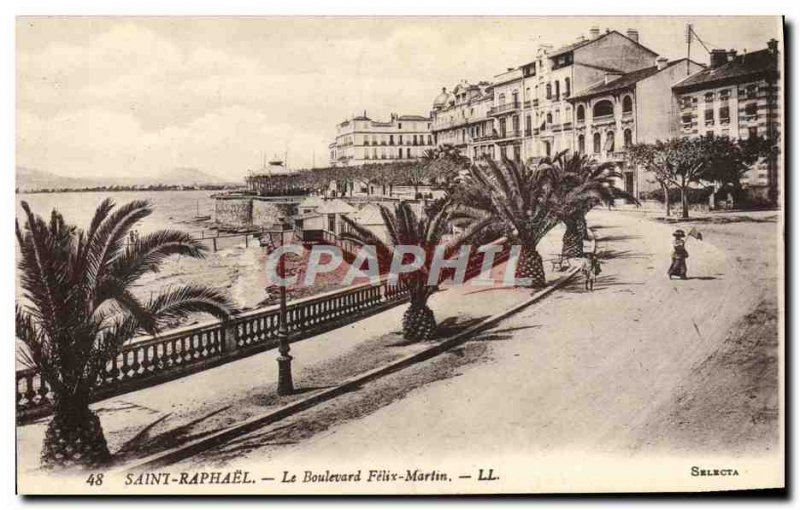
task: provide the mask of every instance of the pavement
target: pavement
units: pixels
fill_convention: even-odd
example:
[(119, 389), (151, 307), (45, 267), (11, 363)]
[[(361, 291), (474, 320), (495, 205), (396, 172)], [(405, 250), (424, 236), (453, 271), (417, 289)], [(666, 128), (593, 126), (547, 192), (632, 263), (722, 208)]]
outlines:
[[(290, 402), (291, 398), (275, 397), (277, 375), (276, 350), (270, 350), (192, 375), (95, 403), (92, 408), (99, 414), (111, 453), (132, 460), (174, 447)], [(298, 399), (306, 392), (336, 384), (347, 377), (424, 349), (428, 345), (397, 343), (404, 304), (346, 326), (292, 344), (293, 370)], [(429, 304), (441, 326), (450, 329), (503, 311), (531, 297), (531, 290), (499, 286), (487, 287), (464, 287), (447, 288), (431, 297)], [(45, 417), (30, 424), (17, 427), (18, 460), (21, 470), (36, 471), (45, 428), (49, 417)], [(563, 229), (557, 227), (542, 242), (539, 248), (545, 259), (553, 258), (560, 250)], [(546, 264), (548, 280), (552, 281), (561, 275)], [(493, 273), (499, 281), (505, 268), (505, 263), (494, 269)]]
[[(251, 444), (234, 457), (236, 467), (253, 467), (263, 473), (291, 469), (399, 467), (437, 468), (464, 475), (447, 487), (423, 486), (421, 492), (482, 492), (484, 486), (472, 484), (480, 468), (492, 468), (504, 481), (502, 491), (614, 491), (628, 488), (674, 490), (744, 487), (756, 483), (777, 484), (781, 474), (775, 450), (745, 457), (738, 451), (695, 450), (689, 453), (670, 443), (669, 429), (657, 438), (642, 437), (648, 423), (658, 420), (691, 378), (692, 370), (720, 348), (731, 326), (756, 305), (757, 298), (732, 253), (715, 246), (713, 236), (702, 241), (688, 240), (688, 280), (668, 280), (672, 231), (680, 226), (655, 223), (638, 214), (594, 211), (588, 223), (597, 227), (598, 252), (604, 265), (593, 292), (586, 292), (579, 280), (531, 308), (505, 320), (494, 329), (504, 332), (503, 340), (490, 342), (487, 353), (479, 361), (460, 367), (456, 375), (413, 388), (402, 397), (357, 419), (345, 419), (301, 442)], [(699, 480), (691, 475), (692, 465), (741, 468), (742, 474), (736, 479), (721, 477)], [(387, 484), (366, 492), (409, 491), (399, 485)], [(307, 411), (310, 420), (317, 419), (316, 411)]]

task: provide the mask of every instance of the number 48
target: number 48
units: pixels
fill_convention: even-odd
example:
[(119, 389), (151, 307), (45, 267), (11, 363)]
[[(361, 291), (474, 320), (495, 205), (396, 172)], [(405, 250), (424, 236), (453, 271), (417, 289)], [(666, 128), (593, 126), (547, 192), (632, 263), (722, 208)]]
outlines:
[(102, 485), (103, 481), (103, 474), (101, 473), (96, 474), (92, 473), (85, 482), (91, 486), (98, 486)]

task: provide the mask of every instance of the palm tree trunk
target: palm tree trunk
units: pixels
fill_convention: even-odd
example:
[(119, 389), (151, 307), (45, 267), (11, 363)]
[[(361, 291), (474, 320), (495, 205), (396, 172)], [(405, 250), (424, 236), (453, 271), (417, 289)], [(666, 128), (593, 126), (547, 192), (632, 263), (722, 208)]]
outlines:
[(407, 340), (416, 341), (427, 341), (433, 339), (436, 328), (436, 321), (432, 310), (428, 307), (426, 303), (416, 303), (412, 301), (411, 304), (404, 314), (402, 322), (403, 337)]
[(99, 418), (88, 408), (88, 399), (80, 398), (78, 402), (70, 402), (56, 405), (53, 417), (47, 426), (41, 456), (42, 467), (46, 469), (63, 468), (92, 468), (102, 466), (108, 463), (111, 457)]
[(521, 251), (515, 274), (516, 278), (527, 278), (531, 279), (531, 288), (542, 288), (546, 286), (546, 282), (543, 262), (541, 257), (538, 253), (535, 246), (523, 245)]
[[(585, 220), (579, 217), (564, 220), (566, 229), (562, 239), (562, 257), (571, 258), (583, 257), (583, 245), (585, 226)], [(583, 228), (580, 227), (583, 222)]]

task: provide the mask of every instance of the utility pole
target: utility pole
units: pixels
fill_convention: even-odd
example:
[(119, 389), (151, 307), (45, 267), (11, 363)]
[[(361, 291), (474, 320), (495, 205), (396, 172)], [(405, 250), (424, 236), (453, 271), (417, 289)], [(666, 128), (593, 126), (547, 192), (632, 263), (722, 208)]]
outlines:
[(687, 77), (690, 73), (690, 59), (691, 49), (692, 35), (693, 31), (692, 24), (687, 23), (686, 28), (687, 55), (686, 70)]

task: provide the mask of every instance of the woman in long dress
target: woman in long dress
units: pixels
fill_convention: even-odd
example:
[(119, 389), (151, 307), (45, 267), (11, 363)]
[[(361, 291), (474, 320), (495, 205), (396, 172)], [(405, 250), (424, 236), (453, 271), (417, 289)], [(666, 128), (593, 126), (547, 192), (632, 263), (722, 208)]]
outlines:
[(689, 255), (685, 247), (685, 233), (679, 229), (673, 233), (674, 238), (672, 257), (672, 262), (668, 272), (668, 275), (671, 280), (673, 276), (677, 276), (683, 279), (687, 279), (686, 275), (687, 271), (686, 259), (690, 256)]

